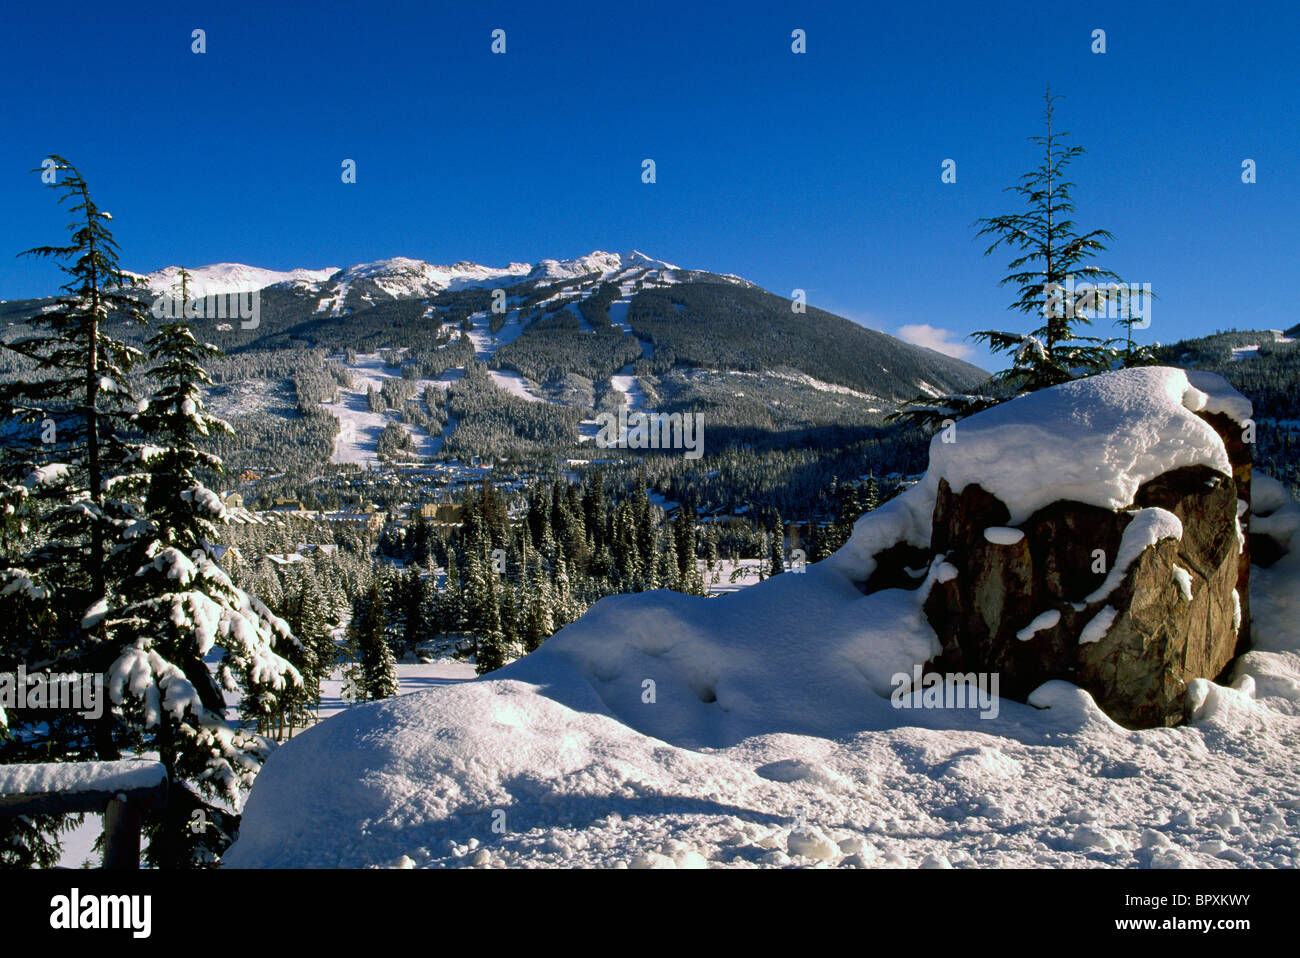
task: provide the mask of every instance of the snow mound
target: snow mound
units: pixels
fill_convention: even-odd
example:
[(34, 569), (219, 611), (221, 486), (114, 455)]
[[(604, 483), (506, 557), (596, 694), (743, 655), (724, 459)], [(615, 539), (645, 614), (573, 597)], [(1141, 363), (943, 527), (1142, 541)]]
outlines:
[(956, 424), (954, 442), (944, 442), (942, 432), (931, 441), (928, 480), (935, 488), (942, 477), (957, 494), (970, 484), (977, 484), (1006, 504), (1011, 513), (1010, 525), (1018, 525), (1038, 509), (1058, 500), (1073, 500), (1109, 509), (1128, 507), (1138, 487), (1155, 476), (1184, 466), (1204, 465), (1231, 476), (1226, 450), (1216, 431), (1194, 413), (1201, 410), (1235, 408), (1225, 382), (1219, 391), (1208, 376), (1197, 375), (1197, 382), (1217, 390), (1211, 394), (1192, 384), (1186, 372), (1164, 366), (1122, 370), (1060, 385), (1012, 400)]
[(991, 544), (1007, 546), (1016, 545), (1024, 539), (1024, 532), (1018, 529), (1007, 527), (989, 527), (984, 530), (984, 538)]

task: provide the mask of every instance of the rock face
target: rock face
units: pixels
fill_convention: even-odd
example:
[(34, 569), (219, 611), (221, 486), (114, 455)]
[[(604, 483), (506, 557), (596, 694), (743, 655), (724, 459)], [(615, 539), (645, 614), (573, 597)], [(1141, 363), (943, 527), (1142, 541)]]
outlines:
[(944, 650), (928, 667), (939, 672), (999, 672), (1002, 694), (1021, 701), (1046, 680), (1064, 679), (1085, 688), (1116, 722), (1134, 728), (1174, 725), (1183, 720), (1187, 680), (1219, 677), (1248, 642), (1249, 557), (1238, 502), (1249, 502), (1250, 446), (1240, 440), (1240, 426), (1224, 415), (1201, 415), (1224, 438), (1234, 476), (1200, 465), (1175, 468), (1140, 485), (1129, 508), (1113, 510), (1073, 501), (1053, 501), (1011, 529), (1009, 508), (975, 483), (957, 493), (941, 478), (935, 500), (930, 551), (956, 568), (957, 575), (934, 585), (924, 610)]

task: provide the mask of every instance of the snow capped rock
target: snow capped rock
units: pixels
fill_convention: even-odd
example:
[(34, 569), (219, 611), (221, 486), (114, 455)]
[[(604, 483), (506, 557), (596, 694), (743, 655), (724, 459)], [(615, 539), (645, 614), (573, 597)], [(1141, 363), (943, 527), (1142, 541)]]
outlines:
[(651, 257), (636, 250), (633, 250), (622, 257), (622, 267), (626, 269), (652, 269), (677, 270), (679, 267), (661, 260)]
[(503, 268), (495, 268), (468, 262), (462, 262), (449, 266), (441, 266), (405, 257), (395, 257), (368, 263), (358, 264), (343, 270), (335, 279), (336, 283), (346, 288), (361, 281), (368, 281), (393, 299), (421, 298), (449, 289), (470, 288), (492, 283), (514, 283), (527, 276), (530, 269), (528, 264), (512, 264)]
[(1181, 539), (1183, 535), (1183, 526), (1178, 517), (1163, 508), (1153, 507), (1136, 511), (1123, 533), (1120, 547), (1115, 561), (1103, 583), (1083, 601), (1088, 605), (1105, 600), (1125, 578), (1130, 567), (1147, 548), (1166, 538)]
[(616, 272), (623, 267), (622, 259), (618, 254), (594, 251), (585, 256), (563, 261), (552, 259), (544, 259), (531, 269), (529, 278), (548, 279), (568, 279), (593, 273), (608, 274)]
[[(975, 482), (1009, 507), (1012, 525), (1017, 525), (1038, 509), (1058, 500), (1072, 500), (1114, 510), (1129, 506), (1138, 487), (1149, 479), (1184, 466), (1205, 465), (1231, 477), (1232, 471), (1222, 439), (1196, 412), (1206, 408), (1211, 395), (1192, 385), (1185, 371), (1164, 366), (1121, 370), (1068, 383), (1013, 400), (957, 423), (955, 442), (943, 442), (941, 433), (931, 441), (928, 480), (936, 486), (945, 477), (955, 493)], [(1216, 393), (1215, 408), (1228, 408), (1228, 395)]]

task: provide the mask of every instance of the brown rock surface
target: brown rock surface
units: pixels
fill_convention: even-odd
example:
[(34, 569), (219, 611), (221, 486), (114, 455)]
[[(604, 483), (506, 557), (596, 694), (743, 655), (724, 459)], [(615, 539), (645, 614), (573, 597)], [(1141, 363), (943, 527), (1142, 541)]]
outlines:
[[(984, 530), (1007, 523), (1007, 507), (975, 484), (956, 494), (941, 480), (934, 512), (932, 550), (958, 569), (957, 577), (934, 586), (924, 609), (944, 648), (934, 670), (1000, 672), (1001, 694), (1021, 700), (1046, 680), (1065, 679), (1086, 688), (1113, 719), (1132, 728), (1171, 725), (1182, 721), (1186, 679), (1219, 676), (1237, 652), (1239, 635), (1249, 624), (1235, 624), (1234, 590), (1243, 586), (1237, 520), (1238, 482), (1206, 467), (1188, 467), (1154, 478), (1139, 489), (1131, 510), (1116, 512), (1076, 502), (1056, 502), (1036, 512), (1018, 527), (1024, 538), (1008, 546), (987, 541)], [(1109, 595), (1087, 602), (1115, 562), (1123, 534), (1136, 509), (1160, 507), (1176, 515), (1183, 525), (1182, 540), (1167, 539), (1145, 549)], [(1099, 642), (1080, 644), (1079, 638), (1088, 623), (1109, 606), (1115, 617)], [(1016, 635), (1039, 615), (1052, 609), (1060, 613), (1059, 622), (1022, 641)], [(1175, 565), (1190, 574), (1192, 598), (1185, 600), (1174, 571)]]

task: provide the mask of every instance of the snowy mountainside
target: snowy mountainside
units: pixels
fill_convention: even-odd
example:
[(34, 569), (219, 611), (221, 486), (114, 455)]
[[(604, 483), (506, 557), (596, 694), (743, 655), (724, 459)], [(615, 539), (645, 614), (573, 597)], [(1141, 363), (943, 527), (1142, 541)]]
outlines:
[[(228, 263), (191, 269), (194, 296), (260, 286), (256, 323), (199, 318), (198, 333), (227, 353), (218, 380), (248, 399), (278, 396), (304, 378), (319, 377), (321, 362), (352, 366), (354, 387), (322, 401), (313, 387), (308, 405), (323, 410), (340, 423), (332, 454), (321, 440), (323, 427), (309, 415), (285, 418), (274, 408), (259, 410), (242, 401), (237, 412), (271, 441), (279, 428), (301, 454), (293, 467), (316, 471), (330, 461), (374, 462), (382, 423), (347, 417), (347, 410), (384, 417), (364, 409), (365, 387), (381, 376), (447, 384), (474, 363), (485, 365), (495, 388), (475, 393), (474, 408), (495, 407), (458, 441), (446, 442), (462, 425), (453, 421), (439, 443), (414, 436), (419, 454), (499, 456), (486, 437), (513, 432), (519, 439), (506, 454), (541, 450), (528, 438), (548, 416), (550, 435), (564, 438), (546, 447), (567, 457), (579, 453), (598, 431), (597, 416), (627, 402), (635, 409), (698, 413), (709, 424), (711, 449), (737, 443), (801, 445), (824, 441), (826, 426), (868, 437), (901, 402), (923, 393), (971, 391), (987, 377), (981, 369), (811, 307), (800, 313), (789, 301), (737, 276), (683, 268), (637, 251), (622, 254), (594, 251), (583, 256), (493, 267), (466, 262), (443, 266), (403, 257), (333, 269), (276, 272)], [(47, 305), (46, 300), (0, 304), (1, 335), (21, 336), (23, 321)], [(149, 273), (153, 296), (174, 284), (177, 266)], [(388, 349), (401, 356), (400, 364), (378, 371), (369, 358)], [(146, 332), (124, 324), (113, 333), (132, 345), (140, 345)], [(253, 466), (238, 448), (221, 452), (239, 467)], [(531, 412), (511, 407), (517, 399), (539, 407)], [(217, 412), (234, 412), (217, 396)]]
[[(932, 583), (951, 573), (938, 556), (918, 590), (861, 591), (884, 548), (927, 540), (939, 477), (961, 484), (981, 464), (1014, 513), (1025, 510), (1043, 482), (1093, 503), (1121, 500), (1146, 479), (1186, 460), (1224, 467), (1222, 442), (1192, 414), (1203, 409), (1243, 410), (1241, 399), (1216, 378), (1157, 367), (1108, 374), (1008, 403), (983, 427), (974, 416), (958, 444), (931, 443), (931, 468), (922, 481), (858, 521), (848, 545), (802, 574), (781, 574), (740, 592), (708, 600), (665, 591), (605, 598), (535, 652), (481, 679), (349, 710), (307, 732), (272, 755), (246, 804), (240, 838), (224, 859), (229, 867), (438, 867), (1073, 866), (1172, 867), (1300, 867), (1300, 550), (1289, 551), (1253, 581), (1255, 650), (1239, 659), (1229, 687), (1198, 679), (1188, 684), (1194, 712), (1187, 726), (1130, 732), (1108, 719), (1087, 693), (1064, 681), (1046, 682), (1024, 704), (992, 697), (975, 708), (936, 707), (897, 683), (937, 652), (937, 640), (921, 609)], [(1289, 550), (1300, 528), (1300, 509), (1278, 485), (1260, 478), (1251, 523)], [(1043, 443), (1036, 430), (1046, 415), (1060, 416), (1083, 444)], [(1075, 449), (1101, 457), (1090, 477)], [(1016, 466), (1034, 473), (1036, 484), (1016, 476)]]

